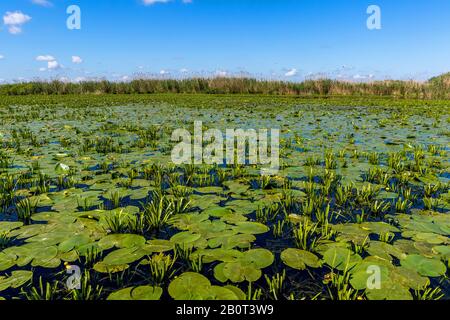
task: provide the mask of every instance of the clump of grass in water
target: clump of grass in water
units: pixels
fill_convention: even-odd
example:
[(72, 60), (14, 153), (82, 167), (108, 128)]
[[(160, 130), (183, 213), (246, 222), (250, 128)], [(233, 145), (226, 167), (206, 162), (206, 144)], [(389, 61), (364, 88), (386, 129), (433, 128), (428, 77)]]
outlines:
[(429, 286), (423, 288), (414, 290), (414, 296), (416, 300), (427, 300), (434, 301), (441, 300), (445, 296), (442, 292), (442, 291), (439, 287), (433, 288)]
[(71, 290), (69, 294), (69, 300), (80, 301), (92, 301), (101, 300), (103, 293), (103, 286), (93, 284), (90, 272), (91, 271), (85, 270), (81, 276), (80, 283), (80, 288)]
[(52, 283), (46, 282), (44, 284), (42, 276), (40, 277), (38, 286), (33, 286), (26, 292), (22, 287), (21, 293), (27, 300), (42, 301), (48, 301), (57, 300), (59, 297), (59, 281), (53, 281)]
[(38, 205), (39, 201), (38, 198), (36, 201), (32, 202), (29, 198), (25, 198), (16, 204), (16, 208), (18, 219), (24, 223), (25, 224), (30, 224), (32, 215), (36, 212), (36, 209)]
[(286, 275), (286, 271), (284, 269), (282, 273), (278, 273), (270, 278), (266, 275), (265, 274), (265, 279), (267, 284), (269, 288), (269, 295), (271, 299), (275, 300), (279, 300), (282, 296), (285, 284)]
[(2, 232), (4, 233), (0, 233), (0, 249), (5, 249), (9, 247), (12, 243), (13, 239), (10, 237), (9, 236), (7, 232)]
[(170, 201), (167, 197), (162, 194), (162, 192), (153, 192), (151, 202), (144, 206), (143, 211), (144, 218), (147, 226), (149, 230), (153, 230), (157, 231), (161, 230), (164, 226), (168, 225), (175, 214), (175, 203)]
[(175, 270), (173, 270), (174, 265), (176, 262), (177, 258), (176, 254), (174, 257), (160, 253), (161, 254), (153, 255), (148, 261), (148, 265), (149, 265), (152, 283), (155, 285), (159, 285), (163, 284), (166, 280), (170, 279), (175, 273)]

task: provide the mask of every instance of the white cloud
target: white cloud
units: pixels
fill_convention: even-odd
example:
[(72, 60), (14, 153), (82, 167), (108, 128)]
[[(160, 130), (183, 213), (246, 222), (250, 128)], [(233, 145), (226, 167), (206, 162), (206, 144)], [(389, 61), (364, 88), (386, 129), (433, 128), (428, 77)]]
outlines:
[(50, 55), (40, 55), (35, 58), (37, 62), (38, 61), (43, 62), (47, 62), (47, 68), (42, 67), (39, 69), (42, 73), (42, 71), (51, 70), (56, 70), (62, 68), (62, 64), (61, 66), (54, 56)]
[(55, 70), (60, 68), (61, 67), (59, 63), (55, 60), (51, 61), (48, 61), (47, 66), (48, 69), (51, 70)]
[(32, 0), (31, 2), (34, 4), (46, 7), (52, 7), (53, 5), (54, 4), (47, 0)]
[(170, 72), (165, 70), (161, 70), (160, 73), (160, 75), (166, 75), (170, 74)]
[(224, 77), (228, 75), (229, 74), (225, 71), (219, 70), (215, 72), (216, 76), (220, 77)]
[(363, 80), (370, 79), (374, 78), (374, 75), (372, 74), (365, 75), (357, 74), (353, 76), (353, 79), (358, 80)]
[(183, 68), (178, 71), (181, 73), (187, 73), (190, 71), (186, 68)]
[(8, 31), (12, 34), (17, 35), (15, 34), (20, 34), (22, 31), (22, 25), (23, 25), (28, 22), (32, 19), (31, 17), (19, 11), (11, 12), (8, 11), (3, 17), (3, 21), (6, 26), (8, 27)]
[(84, 77), (76, 77), (74, 80), (74, 82), (82, 82), (88, 80)]
[(297, 69), (294, 68), (285, 73), (285, 76), (288, 77), (292, 77), (297, 75), (298, 73)]
[(21, 27), (15, 26), (10, 26), (8, 29), (9, 33), (13, 34), (14, 35), (20, 34), (22, 31)]
[(148, 5), (152, 5), (158, 3), (167, 3), (171, 1), (172, 0), (143, 0), (143, 4), (147, 6)]
[[(168, 3), (173, 1), (175, 0), (142, 0), (142, 3), (147, 6), (153, 5), (158, 3), (165, 4), (163, 3)], [(190, 0), (181, 0), (182, 3), (186, 4), (190, 4), (194, 1)]]
[(41, 55), (36, 57), (36, 61), (52, 61), (56, 60), (53, 56), (49, 55)]
[(5, 57), (2, 55), (0, 55), (0, 60), (3, 60)]
[(77, 64), (81, 64), (83, 61), (81, 57), (77, 56), (72, 56), (72, 63)]

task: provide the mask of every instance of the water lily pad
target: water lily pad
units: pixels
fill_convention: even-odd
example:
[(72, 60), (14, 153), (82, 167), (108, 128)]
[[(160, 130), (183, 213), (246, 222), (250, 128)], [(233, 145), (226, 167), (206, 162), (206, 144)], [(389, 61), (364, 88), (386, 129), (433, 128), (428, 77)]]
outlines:
[(109, 265), (102, 262), (100, 262), (95, 264), (93, 269), (98, 272), (101, 273), (116, 273), (121, 272), (129, 268), (129, 266), (128, 264), (120, 265)]
[(420, 255), (408, 255), (405, 259), (401, 261), (401, 265), (409, 269), (415, 270), (421, 275), (431, 277), (437, 277), (445, 275), (447, 268), (442, 262), (436, 259), (427, 258)]
[(236, 231), (240, 233), (247, 234), (261, 234), (265, 233), (269, 231), (269, 229), (267, 226), (260, 223), (254, 222), (240, 222), (235, 224), (238, 225), (233, 229)]
[(77, 248), (90, 242), (91, 241), (88, 235), (82, 234), (78, 234), (80, 235), (75, 235), (69, 239), (66, 240), (62, 242), (58, 245), (58, 248), (59, 252), (64, 252), (62, 253), (68, 252), (75, 248)]
[(103, 263), (110, 266), (114, 266), (121, 265), (130, 264), (144, 257), (147, 254), (138, 247), (132, 247), (130, 248), (124, 248), (116, 250), (110, 253), (104, 258)]
[(302, 270), (306, 269), (306, 267), (318, 268), (321, 264), (319, 259), (317, 256), (310, 252), (298, 249), (289, 248), (285, 250), (281, 253), (281, 260), (288, 266), (295, 269)]
[(366, 250), (367, 252), (373, 256), (377, 256), (388, 261), (392, 261), (394, 259), (391, 257), (395, 257), (398, 259), (402, 259), (406, 258), (407, 255), (403, 252), (397, 248), (390, 244), (383, 242), (375, 241), (371, 241), (369, 246)]
[(33, 272), (29, 271), (28, 271), (16, 270), (18, 271), (13, 271), (10, 277), (0, 277), (0, 292), (8, 289), (9, 288), (18, 288), (25, 284), (31, 280), (33, 276)]
[(129, 300), (138, 300), (142, 301), (146, 300), (150, 301), (151, 300), (159, 300), (163, 293), (163, 289), (159, 287), (143, 286), (138, 287), (132, 287), (123, 289), (112, 293), (108, 296), (107, 300), (113, 300), (117, 301), (120, 300), (124, 301)]
[(257, 281), (262, 275), (261, 269), (265, 268), (273, 264), (274, 258), (273, 254), (268, 249), (253, 249), (243, 253), (231, 262), (225, 262), (216, 266), (214, 272), (217, 279), (222, 282), (229, 280), (236, 283), (239, 283), (244, 281), (253, 282)]
[(201, 235), (199, 234), (195, 234), (188, 232), (181, 232), (176, 234), (169, 240), (173, 243), (181, 245), (190, 245), (201, 238)]
[(389, 281), (381, 283), (381, 289), (376, 289), (366, 290), (366, 295), (369, 300), (386, 300), (403, 301), (414, 300), (409, 289), (397, 283)]
[(191, 272), (183, 273), (183, 274), (171, 282), (168, 288), (169, 293), (172, 298), (176, 300), (237, 300), (238, 298), (234, 291), (223, 287), (212, 286), (209, 280), (201, 274)]
[(248, 248), (252, 242), (254, 242), (256, 239), (254, 235), (246, 234), (236, 234), (233, 230), (229, 235), (216, 237), (217, 238), (212, 238), (208, 240), (208, 246), (211, 248), (216, 248), (220, 247), (224, 249), (232, 249), (237, 247), (240, 248)]
[(234, 212), (229, 208), (222, 207), (216, 206), (218, 207), (211, 207), (204, 211), (204, 213), (210, 215), (208, 216), (219, 218), (229, 214), (231, 214)]
[(360, 256), (348, 249), (336, 247), (329, 248), (324, 254), (323, 259), (328, 265), (339, 270), (351, 269), (353, 266), (362, 260)]
[(148, 241), (146, 246), (144, 247), (147, 249), (157, 253), (165, 252), (173, 250), (174, 247), (172, 242), (165, 240), (156, 239), (154, 240), (150, 240)]
[(10, 231), (21, 227), (24, 224), (21, 222), (9, 222), (3, 221), (1, 222), (0, 223), (0, 234), (9, 232)]
[(112, 249), (113, 247), (122, 248), (138, 247), (143, 246), (146, 242), (145, 238), (141, 236), (133, 234), (112, 234), (104, 237), (98, 242), (98, 246), (103, 250)]
[(240, 261), (235, 261), (237, 262), (225, 263), (223, 267), (223, 275), (228, 279), (235, 283), (239, 283), (244, 281), (253, 282), (257, 281), (262, 275), (261, 270), (255, 266), (251, 264)]

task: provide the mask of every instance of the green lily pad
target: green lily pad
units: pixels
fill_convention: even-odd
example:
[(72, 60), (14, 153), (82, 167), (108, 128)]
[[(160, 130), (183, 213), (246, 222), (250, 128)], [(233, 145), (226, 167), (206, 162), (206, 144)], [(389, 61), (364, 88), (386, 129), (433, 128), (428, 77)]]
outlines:
[(254, 222), (240, 222), (235, 224), (238, 226), (234, 228), (234, 230), (240, 233), (247, 234), (261, 234), (265, 233), (269, 231), (269, 229), (267, 226), (260, 223)]
[(144, 257), (146, 253), (138, 247), (133, 247), (131, 248), (124, 248), (116, 250), (110, 253), (104, 258), (103, 263), (110, 266), (114, 266), (121, 265), (130, 264)]
[(447, 268), (442, 262), (436, 259), (428, 258), (424, 257), (420, 255), (408, 255), (405, 259), (401, 261), (401, 265), (409, 269), (415, 270), (421, 275), (431, 277), (437, 277), (445, 275)]
[(257, 281), (262, 275), (261, 270), (255, 266), (251, 264), (240, 261), (235, 261), (237, 262), (225, 263), (222, 270), (225, 277), (235, 283), (239, 283), (244, 281), (253, 282)]
[(153, 300), (159, 300), (163, 293), (163, 289), (159, 287), (143, 286), (138, 287), (132, 287), (123, 289), (112, 293), (108, 296), (107, 300), (123, 301), (130, 300), (148, 301)]
[(290, 248), (285, 250), (281, 254), (281, 260), (288, 266), (295, 269), (302, 270), (306, 269), (306, 267), (318, 268), (321, 264), (319, 259), (315, 254), (303, 250)]
[(192, 244), (201, 238), (201, 235), (199, 234), (195, 234), (188, 232), (181, 232), (176, 234), (169, 240), (172, 242), (172, 243), (182, 245)]
[(356, 264), (362, 260), (360, 256), (348, 249), (336, 247), (332, 247), (324, 253), (323, 259), (330, 267), (335, 268), (339, 270), (348, 270), (352, 268)]
[(138, 235), (132, 234), (113, 234), (103, 237), (98, 243), (98, 245), (101, 249), (106, 250), (114, 248), (114, 247), (121, 248), (139, 247), (144, 245), (146, 241), (144, 237)]
[(273, 254), (268, 249), (253, 249), (243, 253), (230, 262), (225, 262), (216, 266), (214, 272), (216, 279), (222, 282), (229, 280), (235, 283), (239, 283), (244, 281), (253, 282), (257, 281), (262, 275), (261, 269), (265, 268), (273, 264), (274, 258)]
[(9, 232), (10, 231), (21, 227), (24, 224), (21, 222), (9, 222), (3, 221), (1, 222), (0, 223), (0, 234)]
[(9, 288), (13, 288), (15, 289), (20, 287), (28, 282), (32, 280), (33, 274), (33, 272), (29, 271), (25, 271), (20, 270), (16, 271), (13, 271), (10, 277), (0, 277), (0, 292), (8, 289)]
[(201, 274), (190, 272), (186, 272), (171, 282), (168, 288), (168, 291), (171, 297), (176, 300), (237, 300), (238, 297), (234, 291), (223, 287), (212, 286), (209, 280)]

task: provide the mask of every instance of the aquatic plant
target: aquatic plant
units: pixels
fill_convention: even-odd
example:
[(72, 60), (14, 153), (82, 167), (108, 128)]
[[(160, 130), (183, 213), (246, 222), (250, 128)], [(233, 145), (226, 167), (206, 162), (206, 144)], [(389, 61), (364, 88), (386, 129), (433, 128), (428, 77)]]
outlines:
[(25, 198), (16, 204), (16, 208), (18, 219), (26, 224), (30, 224), (32, 215), (36, 212), (36, 209), (38, 205), (39, 200), (38, 199), (33, 202), (28, 198)]
[(269, 294), (272, 300), (279, 300), (282, 296), (282, 295), (284, 288), (284, 284), (286, 277), (286, 272), (284, 269), (281, 274), (279, 273), (276, 274), (270, 278), (266, 275), (265, 274), (265, 279), (269, 288)]
[(99, 285), (93, 285), (91, 276), (90, 271), (86, 270), (82, 274), (80, 280), (80, 288), (76, 289), (70, 290), (70, 294), (68, 299), (78, 301), (91, 301), (100, 300), (102, 296), (103, 292), (103, 287)]
[(171, 256), (160, 253), (160, 254), (152, 256), (148, 261), (149, 266), (152, 280), (155, 285), (161, 285), (165, 280), (169, 279), (173, 276), (174, 272), (173, 267), (177, 259), (176, 256), (172, 258)]
[(160, 192), (153, 192), (151, 200), (148, 204), (144, 205), (143, 213), (148, 230), (161, 230), (164, 226), (168, 225), (172, 217), (175, 213), (174, 202), (169, 200), (167, 197)]
[(42, 276), (41, 278), (40, 276), (38, 286), (34, 286), (30, 288), (30, 289), (26, 291), (22, 288), (22, 295), (24, 295), (27, 300), (47, 301), (56, 300), (59, 298), (59, 291), (60, 293), (59, 284), (57, 281), (51, 282), (53, 283), (47, 282), (44, 283)]

